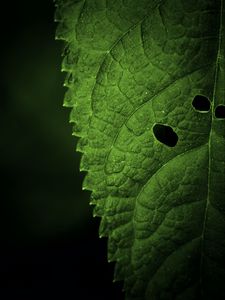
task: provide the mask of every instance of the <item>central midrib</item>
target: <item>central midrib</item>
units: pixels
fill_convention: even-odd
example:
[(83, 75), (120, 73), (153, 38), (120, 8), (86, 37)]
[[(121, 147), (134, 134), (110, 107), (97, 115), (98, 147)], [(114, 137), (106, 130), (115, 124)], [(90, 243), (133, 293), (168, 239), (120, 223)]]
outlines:
[(201, 241), (201, 246), (200, 273), (200, 283), (201, 295), (202, 297), (204, 293), (203, 290), (203, 275), (202, 273), (204, 261), (204, 242), (205, 236), (208, 211), (210, 203), (210, 189), (211, 181), (210, 177), (211, 173), (211, 153), (212, 136), (213, 132), (212, 128), (214, 117), (214, 103), (216, 95), (216, 88), (218, 76), (219, 63), (221, 48), (222, 37), (223, 27), (223, 10), (224, 0), (220, 0), (220, 17), (219, 34), (218, 47), (216, 59), (215, 75), (214, 82), (213, 91), (213, 95), (211, 107), (211, 130), (210, 128), (208, 147), (209, 147), (208, 156), (208, 187), (207, 196), (204, 213), (204, 217), (202, 230)]

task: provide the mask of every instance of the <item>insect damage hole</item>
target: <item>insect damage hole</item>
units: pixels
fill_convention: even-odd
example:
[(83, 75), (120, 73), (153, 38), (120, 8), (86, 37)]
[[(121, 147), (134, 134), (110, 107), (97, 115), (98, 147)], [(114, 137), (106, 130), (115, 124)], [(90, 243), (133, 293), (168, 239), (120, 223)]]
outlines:
[(156, 139), (160, 142), (170, 147), (174, 147), (177, 144), (178, 140), (178, 136), (171, 127), (166, 125), (160, 124), (155, 124), (153, 128), (153, 132)]
[(215, 117), (221, 119), (225, 119), (225, 105), (218, 105), (215, 110)]
[(193, 100), (192, 103), (192, 105), (196, 111), (204, 113), (209, 111), (210, 109), (211, 104), (208, 98), (202, 95), (196, 95)]

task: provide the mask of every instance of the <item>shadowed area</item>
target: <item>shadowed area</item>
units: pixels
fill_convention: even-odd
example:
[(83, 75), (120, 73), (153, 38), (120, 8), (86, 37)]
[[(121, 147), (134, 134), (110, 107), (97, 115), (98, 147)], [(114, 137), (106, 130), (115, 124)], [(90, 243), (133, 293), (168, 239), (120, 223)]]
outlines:
[(55, 40), (54, 6), (53, 1), (42, 0), (35, 3), (28, 1), (21, 1), (17, 3), (5, 3), (8, 20), (7, 25), (4, 20), (1, 28), (4, 28), (1, 44), (2, 58), (1, 99), (0, 106), (0, 127), (1, 137), (0, 146), (1, 154), (0, 158), (1, 180), (1, 201), (3, 205), (1, 211), (1, 251), (0, 256), (1, 264), (0, 273), (2, 278), (0, 286), (0, 296), (2, 300), (20, 296), (24, 299), (39, 299), (48, 294), (52, 297), (61, 295), (66, 299), (82, 299), (86, 298), (99, 299), (108, 299), (119, 299), (122, 295), (119, 286), (112, 283), (113, 275), (113, 264), (108, 264), (106, 257), (106, 239), (98, 240), (99, 219), (92, 219), (92, 209), (89, 205), (89, 193), (82, 191), (81, 186), (85, 174), (79, 172), (80, 154), (75, 152), (77, 140), (71, 135), (72, 129), (68, 121), (70, 110), (62, 107), (64, 93), (63, 82), (65, 75), (60, 72), (61, 67), (63, 43)]

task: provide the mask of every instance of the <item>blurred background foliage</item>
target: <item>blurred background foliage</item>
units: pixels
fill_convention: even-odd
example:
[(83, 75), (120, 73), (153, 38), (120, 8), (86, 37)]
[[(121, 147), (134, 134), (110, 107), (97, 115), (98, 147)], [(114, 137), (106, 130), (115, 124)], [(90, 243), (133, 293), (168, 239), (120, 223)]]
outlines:
[(113, 274), (113, 264), (107, 264), (107, 240), (98, 240), (98, 232), (99, 220), (92, 217), (92, 209), (89, 205), (89, 193), (81, 190), (82, 181), (84, 176), (79, 170), (80, 153), (75, 152), (76, 140), (71, 134), (72, 128), (68, 121), (69, 117), (69, 110), (62, 107), (64, 93), (63, 82), (65, 74), (60, 72), (61, 66), (63, 43), (55, 40), (54, 5), (52, 0), (26, 1), (22, 0), (15, 3), (6, 2), (2, 11), (6, 18), (2, 18), (1, 55), (2, 75), (1, 82), (2, 88), (0, 110), (0, 120), (1, 140), (0, 144), (1, 192), (1, 264), (0, 270), (2, 278), (0, 289), (0, 299), (7, 299), (13, 294), (30, 299), (43, 298), (46, 293), (50, 295), (49, 300), (62, 293), (64, 299), (84, 299), (88, 297), (95, 299), (119, 299), (121, 287), (112, 284)]
[(78, 229), (86, 223), (89, 213), (86, 193), (81, 193), (81, 180), (79, 172), (79, 155), (75, 151), (76, 140), (71, 136), (71, 126), (68, 122), (69, 110), (62, 107), (63, 96), (65, 91), (62, 86), (64, 74), (60, 70), (62, 43), (55, 41), (53, 37), (54, 28), (49, 19), (49, 24), (44, 22), (36, 23), (32, 19), (32, 24), (24, 28), (17, 34), (8, 50), (4, 60), (4, 75), (6, 95), (5, 112), (1, 118), (4, 123), (3, 132), (5, 142), (3, 146), (1, 159), (3, 166), (7, 169), (11, 184), (8, 204), (10, 211), (12, 206), (16, 205), (21, 212), (17, 215), (18, 226), (23, 226), (23, 230), (15, 232), (19, 238), (29, 235), (48, 235), (57, 234), (72, 227)]

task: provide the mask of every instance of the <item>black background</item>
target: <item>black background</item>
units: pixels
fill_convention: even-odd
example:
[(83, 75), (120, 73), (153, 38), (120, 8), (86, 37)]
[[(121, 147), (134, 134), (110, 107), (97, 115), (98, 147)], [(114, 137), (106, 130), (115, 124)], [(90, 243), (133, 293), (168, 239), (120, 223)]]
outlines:
[(53, 1), (22, 1), (6, 2), (1, 7), (1, 75), (0, 130), (1, 138), (0, 142), (1, 194), (1, 242), (0, 265), (0, 298), (5, 299), (21, 297), (21, 299), (54, 299), (58, 296), (62, 299), (123, 299), (121, 283), (112, 283), (114, 264), (107, 262), (107, 240), (98, 238), (99, 219), (92, 218), (92, 209), (89, 205), (89, 193), (81, 191), (81, 186), (84, 175), (79, 172), (79, 166), (80, 154), (75, 152), (76, 139), (71, 135), (72, 129), (68, 122), (69, 116), (69, 110), (62, 107), (63, 97), (65, 90), (62, 85), (65, 74), (60, 72), (61, 58), (63, 43), (55, 40), (54, 6)]

